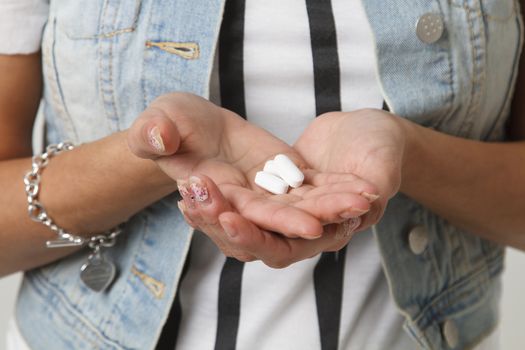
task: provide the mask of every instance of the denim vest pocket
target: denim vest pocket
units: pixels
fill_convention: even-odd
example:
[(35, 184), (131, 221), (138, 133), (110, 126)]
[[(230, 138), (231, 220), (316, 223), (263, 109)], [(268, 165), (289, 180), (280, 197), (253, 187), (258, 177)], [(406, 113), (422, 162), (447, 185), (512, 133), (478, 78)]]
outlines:
[(58, 28), (64, 32), (71, 39), (91, 39), (106, 38), (129, 32), (134, 31), (137, 23), (142, 0), (126, 0), (122, 1), (112, 0), (92, 0), (80, 2), (68, 0), (58, 0), (53, 4), (56, 15)]
[(516, 0), (481, 0), (481, 10), (483, 15), (486, 20), (493, 21), (507, 21), (512, 19), (517, 9), (517, 5)]

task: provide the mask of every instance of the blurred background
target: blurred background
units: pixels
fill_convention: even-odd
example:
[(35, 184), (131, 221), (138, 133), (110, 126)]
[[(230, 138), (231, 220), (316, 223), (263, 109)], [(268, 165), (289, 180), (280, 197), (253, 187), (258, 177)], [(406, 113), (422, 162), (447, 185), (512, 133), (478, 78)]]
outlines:
[[(523, 315), (525, 311), (525, 253), (508, 248), (506, 260), (506, 270), (504, 274), (504, 285), (502, 303), (502, 314), (500, 328), (500, 335), (501, 345), (500, 349), (505, 350), (521, 350), (525, 349), (525, 335)], [(8, 321), (13, 312), (15, 300), (21, 277), (19, 273), (0, 280), (0, 350), (5, 350), (5, 332)]]

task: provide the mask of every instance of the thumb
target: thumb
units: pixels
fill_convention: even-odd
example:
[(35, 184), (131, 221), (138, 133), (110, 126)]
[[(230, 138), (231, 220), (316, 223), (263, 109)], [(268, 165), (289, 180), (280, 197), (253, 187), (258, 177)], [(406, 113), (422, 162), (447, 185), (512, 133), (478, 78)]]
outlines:
[(162, 156), (168, 156), (173, 154), (178, 150), (181, 140), (179, 132), (174, 122), (160, 109), (153, 107), (148, 107), (136, 120), (130, 128), (128, 132), (127, 140), (130, 150), (137, 156), (141, 158), (151, 159), (155, 159)]

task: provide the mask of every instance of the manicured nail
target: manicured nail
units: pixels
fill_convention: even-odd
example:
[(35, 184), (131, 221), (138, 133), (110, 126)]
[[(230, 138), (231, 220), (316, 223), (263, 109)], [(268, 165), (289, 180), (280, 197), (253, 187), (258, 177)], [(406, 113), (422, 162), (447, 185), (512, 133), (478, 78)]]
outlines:
[(223, 229), (230, 238), (234, 238), (237, 236), (237, 232), (231, 224), (232, 223), (226, 222), (228, 221), (224, 221), (220, 223)]
[(370, 203), (375, 201), (376, 200), (381, 196), (374, 194), (373, 194), (366, 192), (362, 192), (361, 195), (367, 199)]
[(355, 208), (352, 208), (344, 211), (338, 215), (343, 219), (346, 220), (360, 216), (368, 212), (371, 209), (363, 209)]
[(208, 189), (204, 183), (199, 177), (195, 176), (191, 176), (189, 180), (190, 184), (190, 189), (196, 202), (203, 205), (207, 205), (211, 204), (211, 198), (209, 195)]
[(351, 237), (355, 230), (360, 226), (361, 222), (361, 218), (357, 217), (348, 220), (338, 225), (337, 230), (335, 236), (336, 239), (340, 240), (345, 239)]
[(150, 145), (158, 152), (164, 152), (165, 148), (164, 143), (161, 136), (159, 128), (155, 125), (149, 132), (149, 137), (148, 137)]
[(183, 180), (177, 180), (177, 184), (178, 190), (183, 200), (186, 207), (191, 209), (195, 209), (195, 198), (192, 192), (188, 186), (188, 185), (187, 181)]

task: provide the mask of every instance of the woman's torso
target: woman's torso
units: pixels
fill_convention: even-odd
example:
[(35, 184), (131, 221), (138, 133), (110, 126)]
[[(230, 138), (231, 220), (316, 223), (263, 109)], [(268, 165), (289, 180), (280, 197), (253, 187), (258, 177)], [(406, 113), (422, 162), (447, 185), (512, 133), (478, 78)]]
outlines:
[[(43, 46), (45, 90), (44, 110), (48, 129), (48, 143), (70, 139), (76, 142), (88, 142), (129, 126), (135, 117), (158, 95), (172, 91), (187, 91), (207, 96), (223, 6), (221, 1), (174, 1), (164, 4), (147, 0), (88, 1), (81, 6), (71, 1), (52, 1), (50, 19), (45, 31)], [(502, 139), (521, 40), (521, 24), (514, 1), (477, 0), (388, 2), (373, 0), (363, 2), (375, 38), (379, 87), (390, 109), (401, 116), (448, 133), (476, 139), (497, 140)], [(47, 348), (135, 348), (146, 349), (154, 346), (175, 294), (191, 236), (188, 228), (178, 214), (174, 196), (152, 206), (132, 219), (128, 225), (127, 234), (107, 255), (118, 263), (119, 277), (108, 293), (96, 295), (81, 287), (77, 274), (85, 254), (79, 254), (27, 274), (18, 303), (17, 317), (22, 333), (31, 346)], [(422, 347), (445, 348), (453, 342), (459, 348), (476, 341), (492, 329), (496, 322), (499, 289), (498, 276), (502, 268), (502, 250), (497, 246), (461, 232), (410, 200), (401, 195), (393, 199), (381, 223), (374, 228), (390, 288), (395, 301), (406, 317), (406, 328)], [(445, 30), (436, 42), (428, 42), (416, 35), (416, 23), (426, 12), (439, 15)], [(173, 54), (146, 44), (168, 40), (175, 46), (189, 43), (193, 50)], [(419, 254), (411, 246), (409, 237), (414, 236), (415, 228), (425, 244)], [(456, 340), (444, 331), (456, 328)], [(173, 240), (173, 231), (177, 232), (178, 240)]]

